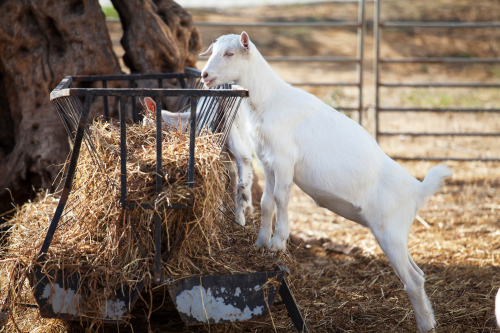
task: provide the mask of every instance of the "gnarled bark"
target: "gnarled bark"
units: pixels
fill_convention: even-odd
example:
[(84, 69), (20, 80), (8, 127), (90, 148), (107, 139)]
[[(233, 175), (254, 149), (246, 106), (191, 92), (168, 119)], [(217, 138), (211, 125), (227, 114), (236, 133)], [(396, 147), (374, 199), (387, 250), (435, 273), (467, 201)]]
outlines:
[(143, 73), (183, 72), (185, 67), (194, 67), (201, 47), (201, 36), (192, 19), (191, 14), (172, 0), (111, 0), (119, 14), (124, 32), (121, 42), (125, 50), (124, 62), (132, 72)]
[(10, 189), (17, 202), (21, 203), (32, 195), (32, 188), (44, 188), (53, 189), (52, 184), (69, 151), (67, 135), (54, 107), (49, 99), (50, 91), (67, 75), (113, 74), (121, 72), (118, 61), (113, 51), (105, 23), (105, 19), (97, 0), (9, 0), (0, 2), (0, 212), (9, 210), (11, 199), (6, 188)]

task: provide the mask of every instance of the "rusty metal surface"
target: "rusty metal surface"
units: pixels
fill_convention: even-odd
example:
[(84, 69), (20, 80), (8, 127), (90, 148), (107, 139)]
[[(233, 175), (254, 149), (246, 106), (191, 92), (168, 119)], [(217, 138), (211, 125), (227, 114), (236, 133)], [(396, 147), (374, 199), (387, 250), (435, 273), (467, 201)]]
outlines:
[(81, 320), (85, 321), (90, 315), (100, 317), (107, 322), (121, 322), (129, 316), (131, 310), (138, 298), (143, 285), (139, 284), (134, 288), (129, 288), (127, 285), (117, 289), (113, 295), (103, 303), (101, 309), (89, 308), (85, 306), (85, 300), (89, 295), (85, 287), (85, 282), (82, 282), (78, 273), (67, 275), (61, 270), (54, 272), (52, 279), (42, 272), (40, 266), (37, 266), (29, 277), (30, 284), (33, 289), (34, 296), (40, 310), (41, 317), (46, 318), (55, 318), (63, 320)]
[(226, 323), (231, 322), (262, 319), (267, 315), (286, 273), (282, 271), (267, 272), (243, 274), (196, 277), (177, 280), (168, 285), (169, 292), (176, 307), (182, 319), (186, 325)]

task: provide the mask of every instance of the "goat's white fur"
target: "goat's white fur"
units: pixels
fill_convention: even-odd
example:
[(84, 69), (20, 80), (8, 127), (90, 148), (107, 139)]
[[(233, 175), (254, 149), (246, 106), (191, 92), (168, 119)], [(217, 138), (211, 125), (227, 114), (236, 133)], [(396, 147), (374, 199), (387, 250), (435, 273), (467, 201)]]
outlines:
[[(225, 148), (227, 148), (229, 161), (227, 165), (230, 172), (232, 186), (236, 182), (234, 172), (233, 174), (231, 165), (235, 160), (236, 164), (238, 181), (237, 182), (235, 197), (233, 197), (236, 207), (236, 216), (238, 223), (245, 226), (245, 214), (253, 214), (252, 198), (251, 189), (253, 182), (253, 178), (252, 157), (251, 153), (252, 149), (245, 125), (248, 123), (245, 110), (238, 110), (228, 136)], [(161, 112), (163, 122), (175, 126), (181, 126), (187, 122), (190, 116), (190, 112), (179, 113), (162, 110)], [(153, 99), (145, 96), (144, 103), (149, 113), (154, 113), (156, 109), (156, 104)], [(147, 114), (143, 119), (143, 126), (155, 126), (155, 121)], [(204, 96), (199, 100), (197, 112), (197, 118), (200, 114), (203, 103)]]
[[(243, 101), (249, 114), (251, 136), (256, 154), (264, 166), (265, 178), (265, 188), (261, 203), (262, 218), (256, 246), (265, 246), (272, 251), (285, 250), (289, 231), (287, 210), (291, 187), (294, 182), (318, 204), (346, 218), (370, 228), (394, 269), (403, 282), (410, 299), (420, 331), (427, 332), (435, 326), (433, 311), (424, 289), (424, 275), (411, 258), (407, 246), (410, 227), (418, 211), (430, 196), (439, 189), (443, 180), (452, 174), (445, 165), (438, 165), (429, 171), (422, 183), (408, 174), (405, 169), (386, 155), (371, 136), (358, 124), (305, 91), (291, 87), (274, 72), (258, 51), (245, 32), (240, 35), (228, 35), (220, 37), (207, 52), (210, 57), (202, 73), (203, 81), (210, 87), (233, 81), (249, 90), (249, 98)], [(271, 218), (276, 207), (277, 220), (273, 238)]]
[(495, 301), (495, 314), (498, 327), (500, 328), (500, 287), (499, 289), (496, 296)]

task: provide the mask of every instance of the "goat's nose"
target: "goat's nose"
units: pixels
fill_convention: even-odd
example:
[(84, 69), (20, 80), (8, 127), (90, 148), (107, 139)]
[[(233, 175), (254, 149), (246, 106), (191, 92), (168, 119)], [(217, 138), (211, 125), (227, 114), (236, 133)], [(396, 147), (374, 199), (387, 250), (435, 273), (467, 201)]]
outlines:
[(208, 73), (207, 72), (203, 72), (202, 74), (202, 78), (204, 79), (208, 77)]

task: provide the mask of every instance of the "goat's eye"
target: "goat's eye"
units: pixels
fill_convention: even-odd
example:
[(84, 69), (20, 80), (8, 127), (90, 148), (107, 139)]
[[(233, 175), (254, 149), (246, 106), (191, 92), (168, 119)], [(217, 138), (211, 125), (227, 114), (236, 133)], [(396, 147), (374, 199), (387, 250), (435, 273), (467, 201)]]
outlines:
[(235, 54), (228, 52), (227, 53), (226, 51), (225, 56), (232, 56)]

